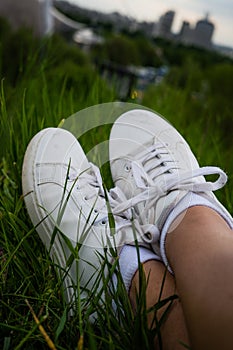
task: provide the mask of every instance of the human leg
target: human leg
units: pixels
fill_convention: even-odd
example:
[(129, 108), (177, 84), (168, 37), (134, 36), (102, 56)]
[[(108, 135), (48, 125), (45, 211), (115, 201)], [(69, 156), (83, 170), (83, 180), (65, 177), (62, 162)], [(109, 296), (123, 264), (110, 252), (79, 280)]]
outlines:
[[(179, 281), (178, 293), (183, 294), (184, 304), (184, 314), (191, 319), (189, 324), (192, 329), (190, 333), (191, 341), (197, 349), (207, 349), (205, 345), (206, 337), (203, 337), (203, 344), (201, 344), (202, 330), (200, 326), (200, 314), (196, 311), (201, 308), (200, 304), (196, 305), (201, 299), (205, 301), (208, 297), (207, 286), (213, 286), (215, 281), (214, 276), (219, 274), (217, 281), (227, 283), (226, 292), (230, 304), (231, 286), (228, 282), (231, 273), (232, 259), (231, 255), (232, 245), (230, 236), (233, 225), (233, 221), (230, 215), (211, 192), (224, 186), (227, 180), (226, 174), (220, 169), (215, 167), (208, 167), (200, 168), (196, 159), (182, 136), (167, 122), (161, 117), (150, 111), (133, 110), (124, 114), (117, 120), (112, 129), (110, 143), (110, 155), (112, 175), (116, 185), (122, 189), (128, 198), (125, 208), (131, 204), (134, 208), (134, 214), (147, 229), (142, 237), (144, 244), (149, 244), (152, 250), (161, 256), (166, 266), (172, 271), (177, 258), (179, 264), (174, 268), (175, 276)], [(198, 208), (200, 217), (208, 211), (214, 214), (222, 224), (215, 227), (215, 236), (211, 235), (215, 225), (210, 225), (210, 231), (206, 221), (205, 229), (209, 234), (205, 234), (205, 241), (201, 249), (197, 252), (199, 242), (202, 242), (204, 234), (202, 226), (205, 214), (200, 222), (192, 220), (192, 231), (184, 218)], [(215, 252), (217, 259), (213, 264), (214, 268), (208, 268), (208, 263), (196, 281), (201, 284), (195, 289), (192, 273), (196, 276), (202, 267), (201, 261), (212, 261)], [(178, 234), (167, 234), (173, 221), (173, 233), (181, 227), (180, 241), (184, 235), (185, 237), (179, 249), (179, 239), (172, 255), (173, 242)], [(205, 330), (216, 332), (215, 318), (207, 317), (203, 319)], [(215, 297), (221, 293), (214, 291), (212, 302), (204, 304), (209, 310), (209, 316), (217, 314), (211, 310), (215, 307)], [(214, 173), (220, 175), (216, 182), (210, 183), (205, 180), (203, 176)], [(208, 241), (207, 236), (216, 249), (204, 255), (205, 250), (208, 249)], [(227, 227), (228, 239), (224, 239), (218, 247), (217, 243), (221, 241), (222, 234)], [(188, 245), (184, 255), (185, 263), (181, 264), (183, 251)], [(192, 299), (192, 294), (197, 292), (200, 298)], [(215, 337), (217, 345), (214, 349), (219, 347), (220, 338)], [(228, 263), (227, 272), (224, 273), (224, 263)], [(200, 261), (195, 265), (197, 257), (200, 252)], [(223, 324), (231, 317), (230, 312)], [(219, 284), (215, 285), (215, 290), (220, 289)], [(195, 235), (190, 233), (196, 231), (200, 233)], [(195, 244), (192, 244), (191, 236), (193, 237)], [(231, 248), (225, 249), (228, 243)], [(169, 248), (170, 256), (166, 253)], [(186, 315), (186, 302), (188, 306)], [(217, 268), (220, 263), (222, 268)], [(230, 335), (229, 325), (229, 331), (226, 335)], [(224, 319), (224, 312), (221, 313)], [(186, 268), (182, 270), (186, 263)], [(207, 319), (209, 323), (207, 328)]]
[[(152, 308), (158, 303), (159, 299), (161, 300), (172, 297), (176, 292), (176, 288), (174, 278), (168, 271), (167, 273), (165, 266), (160, 261), (150, 260), (143, 264), (143, 271), (145, 275), (145, 279), (148, 280), (146, 296), (147, 309)], [(162, 325), (160, 331), (163, 349), (168, 350), (180, 350), (184, 349), (184, 344), (189, 346), (189, 338), (184, 318), (182, 306), (179, 299), (174, 299), (172, 304)], [(139, 292), (140, 284), (140, 275), (138, 270), (132, 280), (129, 296), (133, 309), (136, 310), (137, 306), (137, 296)], [(155, 326), (153, 322), (154, 316), (154, 310), (148, 314), (148, 327)], [(158, 320), (161, 318), (168, 304), (161, 308), (155, 313)], [(159, 343), (158, 338), (156, 335), (154, 342), (155, 349), (159, 349)]]
[[(147, 324), (148, 330), (152, 330), (156, 332), (154, 340), (154, 348), (159, 350), (159, 339), (162, 339), (162, 345), (164, 350), (178, 349), (182, 349), (182, 343), (188, 345), (189, 341), (181, 304), (177, 292), (174, 277), (167, 270), (159, 257), (150, 250), (143, 247), (136, 248), (131, 245), (125, 245), (119, 255), (119, 267), (136, 319), (139, 317), (138, 313), (147, 313)], [(140, 261), (141, 268), (140, 269), (138, 261)], [(115, 285), (116, 287), (116, 278)]]
[(218, 349), (229, 350), (233, 348), (232, 328), (233, 318), (233, 232), (223, 218), (210, 208), (201, 206), (196, 206), (187, 210), (186, 214), (178, 225), (167, 235), (166, 242), (166, 250), (169, 262), (174, 272), (178, 291), (180, 296), (193, 349), (203, 350), (206, 349)]

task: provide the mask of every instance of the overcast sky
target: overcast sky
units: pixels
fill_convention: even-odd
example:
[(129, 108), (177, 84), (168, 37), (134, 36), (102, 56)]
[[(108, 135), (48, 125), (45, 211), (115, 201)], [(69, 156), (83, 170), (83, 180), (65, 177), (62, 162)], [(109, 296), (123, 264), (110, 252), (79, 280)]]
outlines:
[(83, 7), (99, 10), (105, 12), (117, 11), (128, 16), (134, 17), (138, 20), (142, 20), (157, 21), (162, 14), (168, 10), (174, 10), (176, 14), (172, 30), (175, 32), (179, 31), (183, 20), (186, 20), (195, 25), (196, 21), (206, 16), (206, 13), (209, 13), (209, 18), (215, 25), (215, 30), (213, 38), (214, 43), (221, 44), (233, 47), (233, 0), (212, 0), (208, 1), (198, 0), (149, 0), (67, 0)]

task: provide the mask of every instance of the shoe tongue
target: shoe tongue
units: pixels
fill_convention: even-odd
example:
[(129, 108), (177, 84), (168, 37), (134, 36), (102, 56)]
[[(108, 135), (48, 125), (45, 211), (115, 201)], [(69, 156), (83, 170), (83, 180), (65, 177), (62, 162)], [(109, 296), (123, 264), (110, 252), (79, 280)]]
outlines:
[(158, 200), (155, 211), (155, 221), (160, 231), (161, 231), (164, 224), (168, 216), (171, 212), (185, 195), (187, 194), (187, 191), (173, 190)]

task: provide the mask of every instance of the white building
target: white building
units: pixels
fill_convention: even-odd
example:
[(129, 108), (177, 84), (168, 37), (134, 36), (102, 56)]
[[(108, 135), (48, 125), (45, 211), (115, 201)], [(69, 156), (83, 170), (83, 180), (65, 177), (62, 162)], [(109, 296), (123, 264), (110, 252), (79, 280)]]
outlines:
[(171, 39), (172, 37), (172, 32), (171, 30), (175, 15), (175, 12), (170, 10), (171, 11), (168, 11), (163, 15), (160, 17), (158, 23), (155, 24), (154, 31), (153, 33), (155, 37), (160, 37), (168, 39)]
[(208, 15), (207, 17), (201, 20), (200, 20), (196, 23), (195, 27), (192, 27), (189, 23), (189, 22), (184, 21), (178, 38), (183, 44), (192, 45), (198, 47), (207, 49), (211, 49), (212, 47), (212, 39), (214, 31), (215, 28), (213, 23), (208, 20)]
[(211, 48), (212, 44), (211, 42), (214, 31), (215, 28), (213, 23), (212, 23), (208, 20), (208, 16), (207, 14), (206, 18), (199, 21), (196, 24), (195, 31), (194, 29), (195, 34), (194, 45), (204, 48)]
[(0, 0), (0, 16), (6, 18), (9, 22), (13, 29), (17, 29), (21, 27), (25, 27), (33, 29), (34, 34), (40, 37), (50, 34), (53, 30), (53, 18), (51, 12), (52, 0)]

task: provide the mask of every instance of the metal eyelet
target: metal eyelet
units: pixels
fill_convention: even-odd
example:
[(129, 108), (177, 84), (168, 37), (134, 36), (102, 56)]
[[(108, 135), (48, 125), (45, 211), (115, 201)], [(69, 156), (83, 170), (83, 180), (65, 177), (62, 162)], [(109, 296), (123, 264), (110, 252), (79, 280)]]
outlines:
[(149, 232), (148, 232), (144, 234), (144, 239), (147, 243), (151, 243), (153, 239), (153, 235)]
[(124, 169), (126, 172), (130, 172), (131, 168), (128, 164), (125, 164)]

